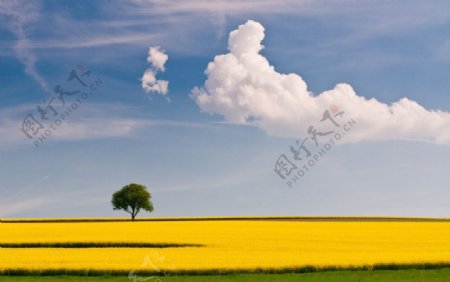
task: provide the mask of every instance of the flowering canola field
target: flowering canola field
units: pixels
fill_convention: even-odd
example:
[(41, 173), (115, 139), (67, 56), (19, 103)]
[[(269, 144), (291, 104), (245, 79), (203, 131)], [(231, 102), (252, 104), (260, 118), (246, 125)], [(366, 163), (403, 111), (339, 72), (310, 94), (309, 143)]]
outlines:
[[(145, 271), (155, 272), (168, 271), (215, 271), (300, 268), (305, 266), (324, 267), (349, 267), (368, 266), (378, 264), (397, 264), (450, 263), (450, 222), (376, 221), (340, 221), (255, 220), (174, 221), (99, 222), (31, 223), (0, 223), (0, 244), (6, 245), (11, 244), (17, 247), (0, 247), (0, 271), (11, 270), (22, 270), (35, 271), (53, 269), (80, 270)], [(138, 247), (142, 243), (163, 244), (191, 244), (184, 247)], [(127, 243), (138, 244), (134, 247), (94, 247), (109, 243)], [(60, 247), (70, 243), (83, 243), (91, 247)], [(35, 243), (47, 244), (47, 247), (20, 247)], [(56, 243), (60, 244), (58, 248), (50, 247)]]

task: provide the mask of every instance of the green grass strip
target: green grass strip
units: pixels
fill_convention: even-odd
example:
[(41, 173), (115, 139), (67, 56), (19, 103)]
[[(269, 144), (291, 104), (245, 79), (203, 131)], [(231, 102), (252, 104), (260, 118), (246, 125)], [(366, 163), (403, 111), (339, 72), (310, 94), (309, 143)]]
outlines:
[(141, 281), (156, 282), (249, 282), (344, 282), (441, 282), (448, 282), (450, 275), (450, 268), (430, 270), (400, 270), (378, 271), (343, 271), (325, 272), (297, 274), (293, 273), (285, 274), (240, 274), (200, 276), (170, 276), (162, 277), (144, 276), (136, 277), (114, 276), (94, 276), (90, 277), (80, 276), (67, 276), (63, 275), (57, 276), (0, 276), (0, 282), (57, 282), (61, 281), (68, 282), (137, 282)]
[(0, 243), (0, 248), (168, 248), (191, 247), (200, 247), (205, 246), (198, 244), (188, 244), (166, 243), (157, 243), (135, 242), (48, 242), (36, 243)]
[(103, 270), (89, 269), (27, 269), (21, 268), (0, 270), (0, 275), (19, 276), (50, 276), (61, 275), (84, 276), (125, 276), (134, 275), (141, 276), (145, 275), (160, 276), (183, 275), (216, 275), (253, 273), (254, 274), (275, 274), (298, 273), (309, 273), (331, 271), (368, 271), (391, 270), (432, 270), (446, 268), (450, 268), (450, 262), (441, 262), (439, 263), (433, 263), (389, 264), (382, 264), (342, 267), (344, 266), (331, 266), (319, 267), (310, 265), (310, 266), (279, 268), (266, 268), (244, 269), (216, 269), (194, 270), (162, 270), (158, 271), (152, 270), (119, 270), (107, 269)]

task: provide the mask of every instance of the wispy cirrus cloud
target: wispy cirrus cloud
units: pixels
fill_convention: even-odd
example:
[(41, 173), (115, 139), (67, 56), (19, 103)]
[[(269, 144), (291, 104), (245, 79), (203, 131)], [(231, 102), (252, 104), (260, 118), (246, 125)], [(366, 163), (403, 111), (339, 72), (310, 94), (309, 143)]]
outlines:
[(267, 14), (275, 12), (285, 12), (292, 11), (291, 8), (296, 7), (307, 7), (312, 1), (281, 0), (276, 2), (269, 0), (264, 0), (256, 2), (251, 0), (215, 0), (173, 1), (147, 0), (135, 0), (130, 2), (134, 4), (130, 9), (133, 13), (142, 14), (177, 15), (213, 13), (234, 14), (248, 12), (266, 13)]
[[(149, 120), (126, 117), (122, 117), (119, 115), (112, 115), (125, 110), (123, 106), (111, 104), (91, 104), (83, 106), (83, 117), (70, 117), (65, 120), (63, 124), (56, 129), (50, 138), (56, 141), (70, 141), (109, 138), (124, 137), (128, 137), (133, 135), (140, 129), (144, 128), (150, 124)], [(29, 112), (33, 112), (36, 109), (34, 105), (28, 104), (4, 109), (0, 109), (0, 135), (2, 138), (0, 141), (0, 147), (8, 147), (26, 144), (31, 144), (34, 142), (22, 133), (20, 129), (24, 118)]]
[(75, 37), (67, 38), (63, 41), (58, 39), (48, 39), (30, 43), (30, 47), (34, 49), (65, 49), (88, 48), (102, 47), (105, 46), (127, 44), (141, 44), (143, 45), (154, 40), (156, 40), (161, 37), (157, 34), (139, 33), (130, 34), (122, 35), (115, 35), (98, 33), (98, 34), (87, 37)]
[[(67, 118), (61, 126), (57, 127), (51, 136), (51, 141), (76, 141), (115, 138), (130, 138), (149, 128), (162, 127), (182, 127), (186, 128), (209, 127), (215, 125), (189, 122), (183, 122), (171, 120), (154, 119), (130, 117), (129, 113), (135, 111), (134, 107), (130, 107), (119, 104), (96, 103), (84, 104), (79, 115)], [(31, 104), (23, 104), (14, 107), (4, 108), (0, 108), (0, 141), (0, 149), (5, 149), (17, 146), (26, 145), (33, 145), (33, 140), (28, 138), (20, 129), (24, 118), (27, 114), (36, 110), (36, 106)]]
[(15, 0), (11, 1), (5, 0), (0, 0), (0, 18), (2, 17), (6, 18), (7, 25), (16, 38), (16, 41), (13, 47), (17, 57), (25, 66), (25, 72), (33, 78), (40, 86), (44, 91), (48, 92), (48, 87), (46, 81), (36, 68), (37, 58), (32, 49), (30, 40), (28, 37), (28, 30), (32, 24), (38, 20), (40, 16), (40, 6), (38, 1), (29, 1)]
[[(294, 54), (298, 52), (312, 53), (316, 56), (321, 57), (344, 53), (351, 51), (356, 57), (368, 60), (366, 54), (361, 54), (361, 50), (376, 49), (373, 41), (394, 39), (395, 42), (414, 35), (420, 36), (430, 30), (450, 23), (450, 16), (447, 12), (450, 8), (450, 3), (443, 1), (426, 2), (415, 0), (406, 3), (402, 1), (356, 1), (352, 0), (336, 1), (284, 0), (279, 1), (221, 0), (210, 1), (206, 0), (179, 1), (137, 0), (130, 3), (121, 3), (122, 16), (115, 19), (114, 24), (118, 25), (140, 27), (150, 18), (158, 19), (171, 33), (163, 38), (157, 43), (177, 52), (199, 55), (204, 54), (211, 47), (191, 39), (198, 36), (215, 34), (220, 38), (225, 35), (225, 30), (230, 23), (236, 23), (249, 18), (263, 19), (268, 21), (277, 20), (276, 28), (282, 28), (288, 34), (305, 34), (305, 39), (309, 44), (295, 46), (282, 51)], [(384, 49), (384, 53), (373, 57), (371, 64), (380, 65), (379, 61), (384, 60), (384, 65), (406, 62), (417, 58)], [(312, 25), (328, 36), (309, 36)], [(432, 54), (437, 47), (431, 44), (427, 46)], [(158, 28), (158, 23), (153, 22), (147, 26)], [(277, 21), (281, 17), (287, 17), (285, 21)], [(108, 10), (109, 15), (115, 12)], [(208, 21), (208, 25), (202, 24)]]
[(256, 2), (251, 0), (218, 0), (170, 1), (148, 0), (134, 0), (132, 5), (124, 5), (125, 14), (142, 15), (164, 15), (178, 18), (209, 15), (210, 18), (220, 17), (224, 15), (228, 17), (237, 17), (250, 14), (255, 15), (296, 15), (319, 19), (326, 19), (329, 24), (334, 24), (337, 20), (349, 32), (360, 38), (368, 38), (379, 35), (394, 34), (398, 32), (444, 24), (450, 22), (450, 16), (442, 6), (450, 6), (450, 4), (444, 1), (425, 2), (421, 1), (410, 1), (407, 5), (401, 1), (394, 2), (390, 1), (356, 1), (352, 0), (336, 1), (285, 0), (275, 1), (265, 0)]
[[(45, 36), (32, 39), (24, 38), (21, 50), (45, 49), (49, 48), (56, 49), (93, 48), (115, 45), (128, 45), (147, 46), (151, 44), (162, 45), (169, 49), (175, 49), (180, 52), (199, 53), (207, 47), (192, 39), (207, 32), (223, 36), (228, 21), (242, 20), (242, 18), (264, 18), (284, 16), (296, 16), (315, 21), (323, 29), (341, 30), (314, 46), (316, 51), (337, 50), (353, 46), (381, 37), (419, 31), (450, 22), (450, 15), (444, 7), (450, 8), (450, 4), (443, 1), (428, 2), (412, 1), (406, 6), (404, 2), (380, 1), (356, 1), (352, 0), (338, 1), (283, 0), (279, 1), (225, 0), (164, 1), (154, 0), (138, 0), (129, 2), (113, 1), (108, 6), (99, 6), (94, 2), (89, 4), (98, 8), (99, 14), (95, 19), (78, 19), (67, 10), (63, 15), (50, 12), (46, 23), (34, 21), (40, 16), (38, 1), (27, 2), (28, 10), (10, 8), (19, 2), (2, 0), (4, 14), (21, 14), (20, 22), (25, 26), (31, 21), (44, 31)], [(287, 21), (281, 24), (285, 30), (305, 28)]]
[[(45, 178), (36, 183), (22, 189), (22, 193), (17, 193), (9, 195), (6, 199), (0, 199), (0, 217), (10, 217), (29, 212), (30, 210), (55, 209), (59, 209), (66, 208), (69, 204), (74, 207), (78, 207), (88, 202), (97, 201), (98, 199), (92, 198), (92, 191), (84, 190), (79, 191), (57, 192), (40, 194), (36, 194), (31, 188), (35, 189), (45, 182)], [(72, 200), (77, 197), (90, 198), (88, 201), (82, 201), (83, 203)]]

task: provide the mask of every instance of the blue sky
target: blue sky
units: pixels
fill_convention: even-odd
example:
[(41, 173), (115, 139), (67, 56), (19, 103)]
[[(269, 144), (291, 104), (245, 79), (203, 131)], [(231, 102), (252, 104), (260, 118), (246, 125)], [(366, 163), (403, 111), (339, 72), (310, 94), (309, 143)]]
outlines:
[[(260, 53), (279, 74), (295, 73), (305, 81), (312, 95), (318, 95), (340, 83), (348, 83), (361, 99), (374, 99), (389, 106), (405, 97), (416, 102), (428, 111), (440, 110), (444, 121), (450, 109), (450, 4), (446, 1), (257, 1), (194, 1), (85, 1), (79, 2), (41, 1), (26, 2), (0, 1), (0, 193), (0, 217), (123, 216), (121, 212), (113, 212), (110, 202), (111, 194), (124, 185), (133, 182), (145, 184), (152, 193), (156, 216), (257, 215), (363, 215), (450, 216), (450, 182), (450, 148), (448, 140), (448, 123), (428, 132), (427, 123), (410, 129), (403, 123), (392, 129), (385, 124), (393, 120), (362, 116), (356, 136), (336, 146), (291, 188), (273, 170), (279, 154), (287, 154), (297, 138), (308, 134), (302, 128), (312, 123), (298, 116), (299, 129), (275, 122), (255, 104), (246, 107), (250, 117), (243, 123), (232, 119), (241, 108), (226, 109), (213, 97), (226, 80), (216, 82), (215, 89), (204, 87), (205, 81), (212, 78), (214, 73), (204, 74), (209, 62), (216, 62), (216, 55), (233, 53), (227, 49), (229, 33), (252, 19), (264, 27), (264, 48)], [(40, 117), (35, 107), (54, 97), (55, 85), (70, 85), (66, 80), (71, 70), (81, 64), (104, 82), (39, 148), (19, 130), (28, 112)], [(146, 59), (150, 46), (160, 46), (168, 56), (164, 72), (157, 72), (157, 79), (169, 81), (169, 94), (147, 93), (141, 87), (141, 77), (150, 66)], [(214, 106), (200, 103), (192, 92), (194, 87), (203, 87)], [(348, 114), (358, 112), (358, 104), (341, 104)], [(427, 111), (423, 117), (433, 120)], [(255, 79), (265, 79), (254, 72)]]

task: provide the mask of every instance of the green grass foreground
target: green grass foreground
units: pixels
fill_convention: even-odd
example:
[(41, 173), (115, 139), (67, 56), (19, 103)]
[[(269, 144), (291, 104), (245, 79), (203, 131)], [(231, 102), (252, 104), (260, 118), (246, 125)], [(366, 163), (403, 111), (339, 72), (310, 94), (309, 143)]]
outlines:
[(178, 282), (203, 282), (214, 281), (221, 282), (244, 281), (253, 282), (286, 281), (317, 282), (321, 281), (334, 282), (374, 282), (383, 281), (406, 282), (427, 282), (450, 281), (450, 267), (445, 269), (423, 270), (390, 270), (368, 271), (338, 271), (295, 274), (236, 274), (213, 276), (153, 276), (137, 276), (136, 279), (131, 279), (125, 276), (110, 277), (106, 276), (88, 277), (66, 276), (0, 276), (0, 282), (32, 282), (30, 281), (45, 282), (66, 281), (73, 282), (83, 281), (90, 282), (122, 282), (131, 281), (135, 282), (139, 281)]

